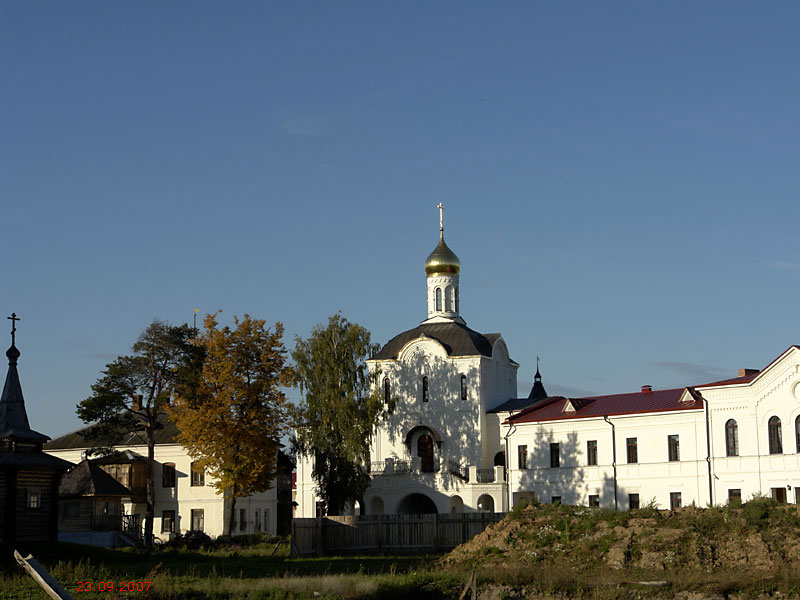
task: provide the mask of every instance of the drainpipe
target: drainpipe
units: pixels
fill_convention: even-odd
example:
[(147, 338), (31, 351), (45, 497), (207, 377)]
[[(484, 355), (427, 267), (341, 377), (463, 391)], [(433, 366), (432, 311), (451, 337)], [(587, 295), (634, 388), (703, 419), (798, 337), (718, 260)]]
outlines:
[(617, 472), (616, 459), (616, 448), (615, 427), (607, 415), (603, 415), (603, 419), (611, 426), (612, 434), (612, 465), (613, 469), (614, 491), (615, 510), (618, 510)]
[(700, 393), (699, 395), (703, 401), (704, 407), (706, 432), (707, 454), (706, 458), (708, 473), (709, 499), (710, 505), (714, 506), (713, 482), (711, 445), (710, 426), (710, 411), (708, 402)]
[(509, 442), (508, 440), (509, 436), (516, 428), (516, 424), (511, 424), (508, 431), (504, 437), (505, 441), (505, 462), (508, 503), (507, 511), (513, 508), (512, 500), (511, 473), (511, 464), (509, 450)]

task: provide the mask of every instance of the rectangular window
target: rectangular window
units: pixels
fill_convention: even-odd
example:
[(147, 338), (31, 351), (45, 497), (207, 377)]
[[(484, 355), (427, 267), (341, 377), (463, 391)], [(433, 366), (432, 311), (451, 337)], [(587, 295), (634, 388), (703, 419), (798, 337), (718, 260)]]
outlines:
[(598, 465), (597, 454), (597, 440), (591, 440), (587, 442), (587, 463), (589, 466)]
[(64, 502), (64, 517), (77, 517), (79, 513), (79, 508), (78, 503), (73, 501), (74, 502)]
[(246, 509), (240, 509), (239, 516), (239, 527), (240, 531), (245, 531), (246, 529)]
[(164, 533), (174, 533), (175, 529), (175, 510), (162, 511), (161, 532)]
[(786, 489), (783, 487), (776, 488), (771, 488), (771, 494), (773, 499), (778, 503), (785, 504), (787, 498), (786, 493)]
[(203, 467), (199, 465), (195, 462), (191, 462), (191, 486), (204, 486), (205, 484), (204, 471)]
[(176, 471), (174, 463), (164, 463), (162, 467), (162, 488), (174, 488), (176, 484)]
[(255, 509), (254, 514), (254, 525), (255, 531), (261, 531), (260, 509)]
[(461, 384), (460, 388), (461, 396), (461, 400), (466, 402), (467, 398), (467, 380), (466, 375), (461, 375), (460, 382)]
[(629, 510), (635, 510), (640, 508), (640, 501), (638, 493), (632, 493), (628, 495), (629, 501)]
[(518, 448), (518, 469), (523, 470), (528, 468), (527, 461), (527, 445), (519, 445)]
[(268, 508), (264, 508), (264, 529), (265, 533), (270, 531), (269, 526), (269, 518), (270, 512)]
[(741, 489), (728, 489), (728, 504), (741, 504)]
[(204, 509), (191, 509), (191, 522), (193, 531), (204, 531)]
[(27, 492), (27, 508), (32, 509), (37, 509), (41, 508), (41, 492)]
[(678, 461), (680, 460), (679, 441), (679, 435), (668, 435), (668, 460), (672, 462)]
[(627, 456), (627, 464), (634, 464), (638, 463), (638, 453), (637, 438), (627, 438), (626, 442)]
[(555, 468), (560, 466), (560, 452), (559, 443), (550, 443), (550, 467)]
[(589, 495), (588, 499), (588, 503), (589, 507), (593, 507), (595, 508), (600, 506), (599, 495)]
[(674, 510), (681, 507), (681, 492), (670, 492), (670, 508)]

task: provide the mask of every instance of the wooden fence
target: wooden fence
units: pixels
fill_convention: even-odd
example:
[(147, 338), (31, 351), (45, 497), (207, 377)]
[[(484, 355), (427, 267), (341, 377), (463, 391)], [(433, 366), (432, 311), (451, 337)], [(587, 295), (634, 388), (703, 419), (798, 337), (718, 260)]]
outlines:
[(486, 529), (488, 525), (503, 519), (505, 513), (488, 513), (477, 512), (457, 514), (396, 515), (376, 515), (311, 518), (294, 518), (292, 526), (292, 555), (394, 554), (420, 554), (447, 551), (469, 540)]

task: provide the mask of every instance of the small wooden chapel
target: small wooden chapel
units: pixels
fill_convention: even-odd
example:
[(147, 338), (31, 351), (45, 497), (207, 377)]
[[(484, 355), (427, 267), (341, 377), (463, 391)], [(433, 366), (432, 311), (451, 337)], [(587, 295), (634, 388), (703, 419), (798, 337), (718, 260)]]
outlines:
[(59, 480), (71, 463), (44, 453), (42, 447), (49, 437), (30, 428), (25, 406), (17, 366), (20, 353), (15, 344), (16, 323), (19, 319), (14, 312), (9, 318), (12, 322), (12, 343), (6, 354), (9, 361), (8, 371), (0, 402), (0, 543), (13, 547), (20, 542), (53, 542), (57, 541)]

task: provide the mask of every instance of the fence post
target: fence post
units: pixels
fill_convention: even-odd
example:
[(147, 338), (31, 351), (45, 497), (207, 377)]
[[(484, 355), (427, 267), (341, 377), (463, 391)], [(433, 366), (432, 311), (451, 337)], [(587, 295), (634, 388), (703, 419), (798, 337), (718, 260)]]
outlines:
[(433, 553), (436, 553), (438, 549), (438, 514), (434, 512), (432, 516), (433, 518), (432, 522), (433, 532)]

